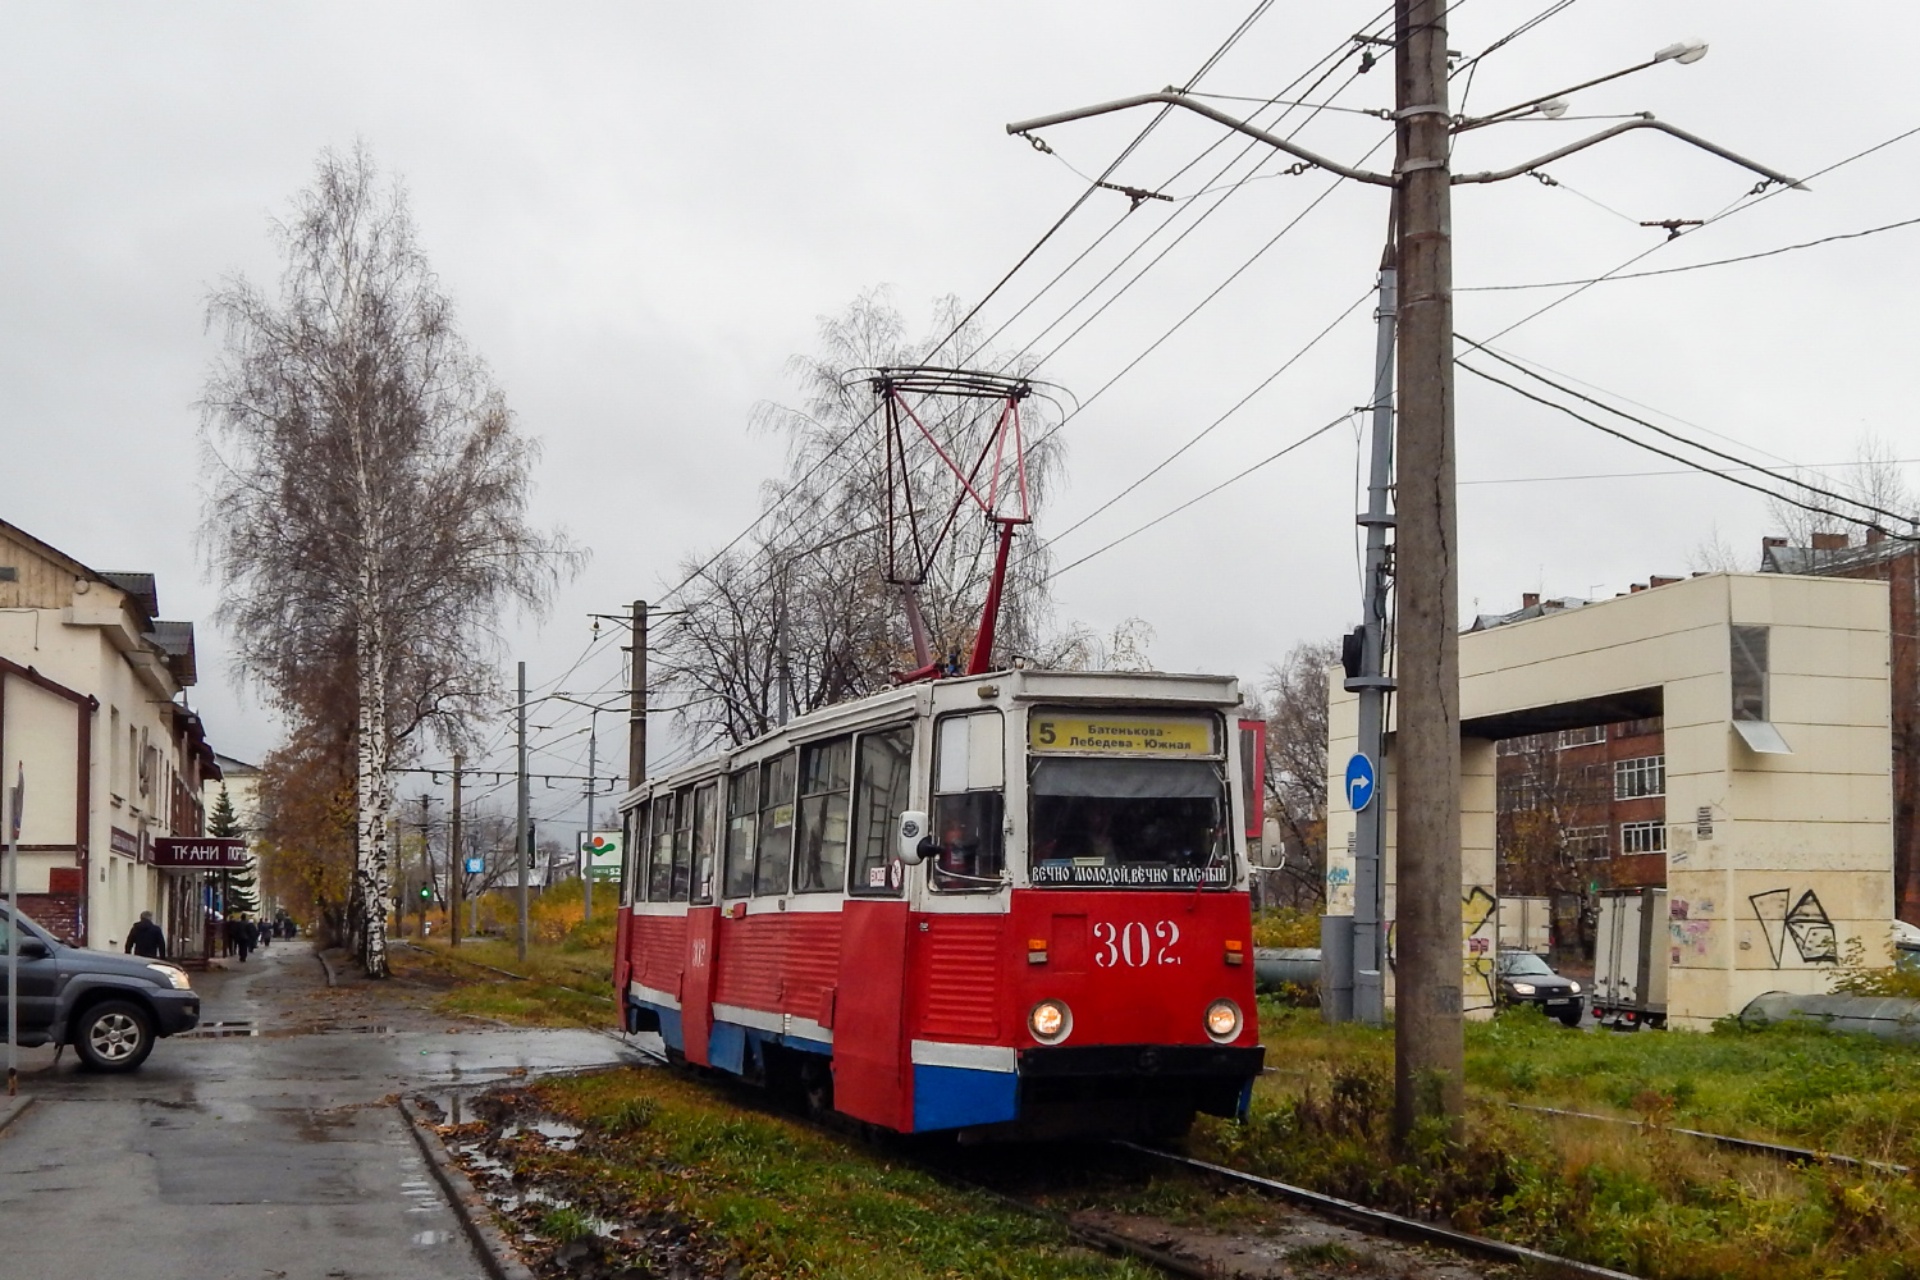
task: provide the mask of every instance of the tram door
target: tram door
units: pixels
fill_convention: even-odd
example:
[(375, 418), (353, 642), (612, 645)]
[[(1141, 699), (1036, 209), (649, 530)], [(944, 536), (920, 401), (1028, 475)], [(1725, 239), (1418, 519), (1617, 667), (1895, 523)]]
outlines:
[(718, 830), (718, 784), (709, 781), (693, 791), (691, 868), (693, 875), (686, 929), (687, 949), (683, 962), (680, 996), (685, 1055), (695, 1065), (710, 1066), (710, 1037), (712, 1022), (712, 994), (717, 967), (715, 951), (719, 938), (718, 918), (721, 910), (714, 904)]
[(835, 1109), (853, 1117), (901, 1131), (912, 1129), (911, 1067), (906, 1005), (910, 972), (910, 913), (906, 893), (906, 869), (897, 856), (894, 836), (899, 814), (908, 807), (914, 729), (910, 724), (863, 732), (856, 741), (848, 900), (843, 905), (841, 959), (832, 1017)]

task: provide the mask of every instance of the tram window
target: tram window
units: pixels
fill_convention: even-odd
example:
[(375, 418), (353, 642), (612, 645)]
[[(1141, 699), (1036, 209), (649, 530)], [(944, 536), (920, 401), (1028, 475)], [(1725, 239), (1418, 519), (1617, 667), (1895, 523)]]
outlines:
[(853, 812), (853, 855), (849, 891), (855, 895), (898, 896), (903, 890), (904, 878), (897, 854), (895, 834), (898, 814), (908, 807), (913, 738), (912, 726), (905, 726), (862, 734), (857, 744)]
[(713, 900), (717, 810), (717, 783), (710, 782), (697, 788), (694, 794), (693, 845), (693, 878), (691, 900), (696, 903), (709, 903)]
[(647, 898), (654, 902), (670, 901), (674, 796), (665, 792), (657, 797), (653, 807), (647, 878)]
[(847, 848), (852, 749), (852, 738), (842, 738), (801, 748), (799, 819), (795, 874), (795, 892), (840, 892), (844, 883)]
[[(648, 806), (643, 804), (626, 814), (623, 823), (621, 888), (623, 905), (630, 905), (642, 895), (639, 869), (643, 862), (642, 853), (647, 828)], [(640, 838), (636, 841), (636, 831)]]
[(1233, 870), (1226, 791), (1220, 766), (1212, 761), (1061, 758), (1035, 760), (1030, 785), (1032, 816), (1030, 876), (1035, 885), (1159, 888), (1227, 887), (1232, 881)]
[(686, 902), (689, 897), (692, 858), (693, 792), (690, 786), (677, 791), (674, 798), (675, 820), (671, 869), (670, 900), (676, 902)]
[(725, 858), (722, 892), (724, 897), (733, 898), (748, 896), (753, 889), (759, 791), (759, 768), (750, 766), (729, 775), (727, 789), (727, 824)]
[(761, 896), (786, 894), (789, 890), (795, 816), (795, 753), (790, 751), (762, 765), (762, 803), (759, 817), (758, 848), (754, 878), (754, 893)]
[(931, 878), (934, 889), (944, 891), (990, 891), (1004, 884), (1004, 743), (1002, 715), (995, 711), (946, 718), (937, 725), (935, 790), (931, 833), (939, 848), (932, 861)]

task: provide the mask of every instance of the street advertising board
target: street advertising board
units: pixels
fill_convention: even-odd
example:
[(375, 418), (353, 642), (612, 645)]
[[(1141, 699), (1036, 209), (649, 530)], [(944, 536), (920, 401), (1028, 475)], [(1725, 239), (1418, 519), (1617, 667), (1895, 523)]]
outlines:
[(582, 865), (594, 880), (618, 880), (622, 861), (622, 831), (579, 832), (579, 847)]

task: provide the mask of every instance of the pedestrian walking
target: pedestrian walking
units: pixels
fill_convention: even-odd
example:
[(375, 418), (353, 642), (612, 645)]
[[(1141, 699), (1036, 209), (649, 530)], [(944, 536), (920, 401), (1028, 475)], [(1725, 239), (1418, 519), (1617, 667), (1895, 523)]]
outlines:
[(229, 938), (233, 951), (238, 954), (240, 960), (243, 964), (253, 948), (256, 938), (251, 922), (242, 917), (236, 917), (229, 920)]
[(154, 922), (150, 911), (141, 911), (138, 922), (129, 930), (124, 950), (125, 954), (136, 954), (144, 958), (163, 959), (168, 955), (166, 938), (160, 927)]

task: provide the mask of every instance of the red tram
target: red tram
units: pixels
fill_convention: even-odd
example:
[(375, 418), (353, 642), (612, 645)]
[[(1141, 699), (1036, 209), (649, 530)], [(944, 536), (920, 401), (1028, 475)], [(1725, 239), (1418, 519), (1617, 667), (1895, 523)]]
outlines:
[(1014, 670), (914, 684), (814, 712), (731, 752), (644, 782), (622, 798), (626, 855), (614, 975), (628, 1031), (657, 1030), (674, 1057), (805, 1094), (808, 1103), (899, 1132), (955, 1131), (977, 1137), (1180, 1132), (1198, 1112), (1243, 1116), (1264, 1056), (1256, 1031), (1245, 837), (1248, 822), (1236, 680), (1221, 677)]

